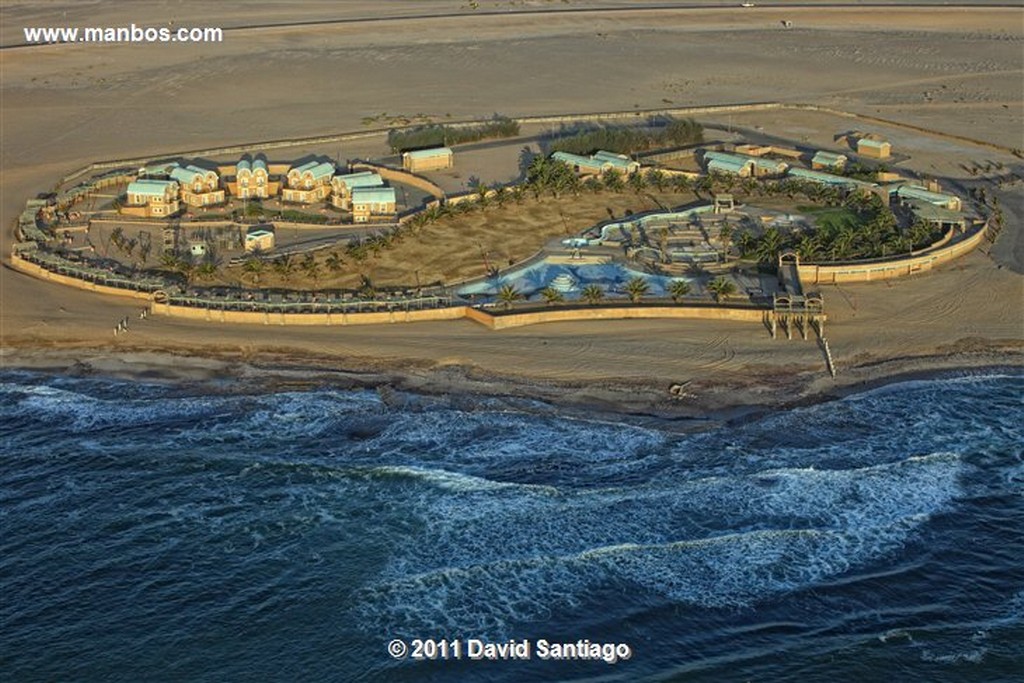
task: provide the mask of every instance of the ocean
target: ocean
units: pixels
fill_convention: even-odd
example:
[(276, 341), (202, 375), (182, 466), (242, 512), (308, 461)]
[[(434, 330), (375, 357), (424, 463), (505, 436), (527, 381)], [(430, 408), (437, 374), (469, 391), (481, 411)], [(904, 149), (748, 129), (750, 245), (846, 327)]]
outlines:
[[(469, 398), (454, 400), (328, 388), (260, 393), (5, 371), (0, 376), (0, 675), (4, 681), (960, 681), (1024, 681), (1024, 376), (994, 371), (904, 382), (695, 434), (564, 416), (554, 409)], [(541, 642), (611, 645), (617, 660), (540, 657)], [(528, 644), (529, 659), (469, 658), (469, 641), (480, 644)]]

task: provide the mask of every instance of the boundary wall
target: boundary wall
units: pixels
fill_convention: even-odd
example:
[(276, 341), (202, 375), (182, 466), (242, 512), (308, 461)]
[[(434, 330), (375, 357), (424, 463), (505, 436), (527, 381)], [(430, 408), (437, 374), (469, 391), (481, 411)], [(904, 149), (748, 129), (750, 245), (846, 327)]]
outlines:
[(305, 326), (337, 326), (405, 323), (467, 319), (495, 330), (554, 322), (631, 319), (705, 319), (744, 322), (763, 322), (769, 311), (761, 308), (671, 305), (567, 308), (505, 313), (497, 315), (469, 306), (459, 306), (431, 309), (345, 313), (287, 313), (264, 311), (230, 311), (153, 302), (149, 293), (99, 285), (52, 272), (13, 253), (12, 265), (15, 269), (39, 279), (69, 286), (94, 293), (127, 297), (149, 303), (154, 314), (183, 319), (218, 323)]
[(951, 246), (944, 246), (950, 239), (949, 234), (940, 240), (930, 249), (917, 255), (898, 259), (865, 263), (852, 262), (847, 264), (821, 265), (801, 263), (798, 267), (799, 278), (804, 286), (811, 284), (831, 284), (872, 281), (907, 276), (928, 271), (938, 265), (948, 262), (965, 254), (977, 247), (985, 239), (988, 229), (987, 224), (971, 235)]
[(11, 264), (14, 269), (42, 280), (56, 283), (95, 293), (127, 297), (147, 301), (152, 300), (152, 295), (146, 292), (107, 286), (95, 283), (50, 271), (37, 264), (22, 258), (17, 252), (11, 254)]
[(397, 182), (415, 187), (427, 193), (436, 199), (444, 199), (445, 193), (440, 187), (425, 177), (406, 171), (360, 160), (351, 163), (350, 168), (352, 172), (364, 171), (369, 170), (377, 173), (384, 179)]
[(513, 312), (496, 315), (468, 306), (455, 306), (435, 309), (345, 313), (297, 313), (229, 311), (178, 306), (167, 303), (153, 303), (152, 313), (178, 318), (222, 323), (303, 326), (336, 326), (405, 323), (467, 319), (479, 323), (492, 330), (498, 330), (546, 323), (594, 320), (651, 319), (704, 319), (762, 323), (768, 313), (767, 309), (712, 306), (647, 306), (595, 307), (541, 310), (518, 313)]

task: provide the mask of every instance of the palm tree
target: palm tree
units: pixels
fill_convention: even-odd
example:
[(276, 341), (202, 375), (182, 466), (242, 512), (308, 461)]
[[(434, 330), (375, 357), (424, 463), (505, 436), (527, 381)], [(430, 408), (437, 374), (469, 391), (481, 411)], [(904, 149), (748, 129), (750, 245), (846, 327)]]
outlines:
[(638, 303), (642, 297), (646, 295), (650, 290), (650, 284), (643, 278), (638, 276), (633, 278), (627, 282), (624, 288), (632, 303)]
[(692, 186), (692, 189), (699, 199), (701, 195), (710, 193), (714, 183), (713, 179), (709, 175), (705, 175), (698, 178)]
[(542, 296), (548, 305), (552, 305), (564, 301), (564, 296), (560, 291), (550, 286), (548, 286), (541, 291)]
[(578, 197), (583, 188), (583, 183), (578, 175), (574, 173), (566, 177), (566, 187), (573, 195)]
[(592, 305), (595, 305), (603, 299), (605, 295), (604, 291), (598, 284), (592, 284), (585, 286), (581, 293), (582, 298), (588, 303)]
[(687, 176), (683, 175), (676, 175), (672, 177), (672, 188), (675, 193), (683, 193), (689, 191), (693, 188), (693, 184)]
[(611, 168), (607, 168), (601, 175), (601, 181), (606, 189), (616, 192), (620, 192), (624, 189), (625, 185), (622, 174), (615, 169)]
[(499, 183), (495, 183), (492, 187), (494, 198), (499, 207), (503, 207), (508, 199), (509, 197), (509, 193), (505, 186)]
[(506, 284), (501, 287), (497, 294), (497, 298), (503, 305), (506, 310), (510, 309), (515, 302), (520, 300), (524, 297), (512, 284)]
[(820, 243), (816, 236), (812, 235), (804, 235), (800, 240), (797, 247), (797, 251), (802, 259), (809, 262), (813, 262), (820, 254)]
[(263, 271), (265, 267), (265, 263), (261, 259), (254, 257), (250, 257), (243, 263), (243, 271), (247, 274), (252, 275), (254, 285), (258, 285), (260, 275)]
[(718, 237), (722, 244), (724, 253), (727, 260), (729, 253), (731, 244), (734, 233), (734, 227), (726, 223), (720, 228)]
[(195, 270), (196, 275), (201, 279), (206, 280), (212, 279), (216, 275), (217, 267), (214, 263), (207, 261), (198, 266)]
[(472, 188), (477, 195), (476, 203), (481, 209), (485, 209), (488, 203), (488, 193), (490, 189), (486, 184), (480, 181)]
[(161, 258), (161, 267), (172, 272), (179, 272), (181, 260), (174, 254), (170, 252), (165, 252)]
[(343, 258), (336, 252), (332, 252), (325, 258), (325, 265), (331, 272), (336, 273), (342, 269), (344, 264)]
[(722, 275), (707, 284), (708, 290), (712, 292), (717, 302), (718, 302), (736, 293), (736, 287), (735, 283), (727, 279)]
[(196, 266), (190, 259), (180, 259), (178, 268), (184, 279), (186, 284), (190, 284), (196, 272)]
[(775, 263), (782, 246), (782, 238), (777, 228), (769, 227), (765, 232), (758, 244), (756, 251), (757, 258), (760, 262), (770, 264)]
[(666, 187), (666, 176), (661, 170), (653, 168), (646, 171), (646, 179), (648, 185), (654, 186), (659, 192), (663, 192)]
[(755, 239), (751, 233), (745, 231), (740, 234), (736, 244), (741, 257), (745, 257), (753, 252), (756, 243)]
[(273, 264), (274, 269), (283, 280), (287, 281), (292, 273), (294, 272), (295, 266), (291, 256), (286, 255), (275, 260)]
[(690, 283), (684, 280), (674, 280), (669, 284), (668, 291), (672, 299), (675, 303), (679, 303), (679, 301), (690, 293), (691, 287)]
[(376, 289), (370, 277), (364, 274), (360, 275), (361, 284), (358, 291), (360, 296), (366, 299), (374, 299), (376, 296)]
[(314, 259), (303, 263), (303, 269), (307, 277), (311, 279), (316, 286), (321, 275), (321, 271), (319, 265)]
[(637, 194), (644, 192), (647, 188), (647, 183), (645, 177), (639, 172), (635, 172), (628, 177), (627, 182), (630, 189)]

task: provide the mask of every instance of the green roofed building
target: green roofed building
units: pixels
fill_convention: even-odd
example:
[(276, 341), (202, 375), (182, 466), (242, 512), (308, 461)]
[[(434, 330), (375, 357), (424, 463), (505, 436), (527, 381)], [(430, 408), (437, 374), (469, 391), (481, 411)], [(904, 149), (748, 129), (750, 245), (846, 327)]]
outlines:
[(889, 191), (900, 199), (906, 202), (921, 202), (953, 211), (962, 211), (962, 203), (959, 197), (945, 193), (932, 191), (920, 186), (908, 184), (903, 184)]
[(610, 169), (615, 170), (624, 175), (629, 175), (639, 170), (640, 164), (626, 156), (603, 150), (599, 150), (589, 157), (560, 151), (552, 154), (551, 159), (567, 164), (579, 175), (596, 175)]
[(376, 220), (392, 220), (396, 213), (396, 190), (391, 187), (357, 187), (352, 190), (351, 204), (354, 222), (361, 223)]
[(592, 155), (593, 159), (602, 163), (602, 170), (612, 168), (624, 174), (631, 174), (639, 170), (639, 163), (632, 160), (628, 156), (607, 151), (599, 150)]
[(551, 154), (551, 159), (567, 164), (571, 168), (578, 174), (588, 175), (600, 173), (602, 168), (601, 164), (591, 157), (558, 151)]
[(179, 199), (179, 185), (176, 181), (166, 180), (143, 179), (129, 183), (127, 190), (126, 204), (120, 209), (123, 214), (147, 217), (167, 217), (177, 212), (180, 208)]
[[(786, 172), (789, 164), (779, 160), (762, 157), (757, 157), (726, 152), (709, 150), (704, 152), (703, 159), (709, 172), (713, 170), (739, 175), (745, 177), (753, 175), (759, 177), (780, 175)], [(744, 171), (737, 170), (740, 166), (744, 167)]]
[(286, 185), (281, 193), (284, 201), (308, 204), (325, 199), (329, 196), (331, 189), (331, 181), (336, 169), (332, 162), (313, 160), (287, 171)]
[(844, 168), (848, 160), (846, 155), (820, 150), (813, 155), (811, 162), (812, 169), (829, 169), (840, 170)]
[(384, 183), (383, 179), (378, 173), (369, 171), (360, 172), (334, 176), (332, 180), (332, 192), (331, 202), (335, 207), (346, 210), (351, 209), (352, 192), (358, 188), (366, 188), (383, 187)]
[(915, 216), (931, 224), (941, 226), (945, 228), (955, 227), (964, 230), (967, 225), (967, 217), (958, 211), (950, 209), (924, 201), (913, 200), (907, 202)]
[(729, 159), (710, 159), (707, 163), (707, 169), (708, 173), (721, 173), (743, 177), (749, 177), (751, 174), (752, 165), (745, 162)]
[(807, 181), (828, 186), (841, 187), (847, 189), (866, 189), (870, 190), (879, 187), (876, 183), (868, 182), (842, 176), (797, 167), (789, 168), (788, 176), (795, 179)]

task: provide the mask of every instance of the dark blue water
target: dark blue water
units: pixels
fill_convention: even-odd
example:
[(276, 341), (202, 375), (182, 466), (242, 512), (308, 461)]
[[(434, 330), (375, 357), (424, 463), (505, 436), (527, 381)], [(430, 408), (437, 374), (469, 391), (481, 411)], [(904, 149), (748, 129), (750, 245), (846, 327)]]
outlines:
[[(522, 681), (526, 680), (845, 681), (1010, 681), (1024, 678), (1024, 378), (995, 374), (905, 383), (695, 436), (525, 412), (459, 408), (410, 396), (401, 408), (388, 407), (375, 394), (328, 390), (272, 394), (204, 395), (185, 388), (5, 373), (0, 382), (0, 679), (16, 681)], [(622, 642), (632, 647), (632, 659), (618, 662), (488, 661), (395, 661), (385, 650), (389, 640), (427, 637)]]

